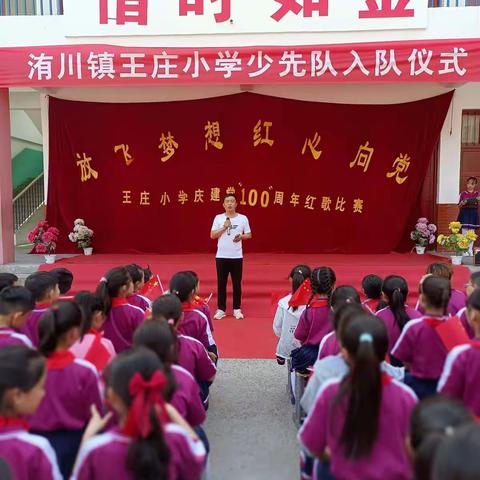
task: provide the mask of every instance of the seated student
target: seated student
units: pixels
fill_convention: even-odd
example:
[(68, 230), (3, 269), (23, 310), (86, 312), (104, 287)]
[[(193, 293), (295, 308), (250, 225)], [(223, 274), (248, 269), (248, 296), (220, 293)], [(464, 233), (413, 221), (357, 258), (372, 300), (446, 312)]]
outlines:
[(186, 273), (190, 274), (193, 278), (195, 283), (195, 291), (194, 296), (192, 301), (192, 305), (193, 305), (204, 314), (207, 318), (208, 322), (211, 332), (215, 331), (214, 330), (213, 321), (212, 321), (210, 308), (206, 300), (199, 296), (200, 282), (199, 277), (197, 273), (193, 271), (187, 271)]
[(294, 294), (298, 289), (311, 275), (311, 269), (306, 265), (299, 264), (295, 266), (291, 271), (288, 278), (291, 280), (291, 293), (287, 295), (279, 300), (273, 323), (273, 330), (275, 334), (279, 339), (276, 350), (277, 363), (284, 366), (285, 360), (289, 359), (293, 349), (300, 347), (300, 343), (294, 338), (293, 333), (298, 323), (299, 319), (306, 306), (296, 306), (290, 307), (289, 302)]
[[(334, 378), (344, 377), (349, 372), (349, 366), (339, 349), (339, 353), (335, 355), (330, 355), (317, 360), (314, 365), (313, 373), (310, 377), (300, 403), (304, 411), (308, 413), (311, 409), (315, 401), (318, 392), (324, 383)], [(340, 339), (342, 336), (342, 330), (348, 326), (350, 322), (358, 318), (365, 318), (365, 309), (358, 303), (345, 304), (337, 309), (334, 316), (335, 333), (338, 340), (338, 345), (340, 350)], [(384, 361), (381, 365), (382, 371), (399, 381), (403, 381), (405, 373), (403, 368), (395, 367)], [(366, 318), (370, 318), (368, 313)]]
[(104, 307), (102, 302), (98, 297), (87, 291), (80, 291), (74, 298), (74, 300), (80, 308), (83, 316), (83, 320), (79, 339), (70, 349), (76, 358), (85, 359), (94, 365), (100, 373), (110, 361), (115, 357), (116, 353), (113, 345), (111, 341), (103, 337), (102, 328), (105, 318)]
[(461, 402), (451, 400), (441, 396), (435, 396), (424, 400), (416, 405), (410, 419), (410, 432), (407, 445), (415, 473), (415, 480), (432, 480), (432, 465), (435, 454), (443, 439), (452, 434), (455, 429), (466, 424), (472, 423), (474, 420), (472, 415)]
[(467, 303), (467, 315), (474, 332), (474, 339), (471, 343), (458, 346), (452, 349), (448, 355), (444, 366), (442, 375), (438, 384), (438, 392), (452, 398), (460, 399), (477, 417), (480, 417), (480, 392), (479, 388), (480, 382), (480, 289), (476, 289), (471, 295)]
[(333, 355), (338, 355), (340, 352), (340, 347), (338, 341), (338, 336), (340, 317), (339, 312), (343, 306), (349, 304), (361, 307), (360, 296), (353, 286), (338, 286), (333, 292), (330, 301), (333, 318), (333, 331), (324, 336), (319, 347), (318, 360)]
[(202, 426), (206, 418), (205, 410), (201, 399), (199, 386), (190, 372), (179, 366), (174, 364), (176, 360), (176, 339), (171, 327), (166, 321), (160, 321), (150, 320), (141, 325), (134, 334), (134, 347), (145, 347), (154, 352), (163, 364), (165, 373), (173, 377), (173, 381), (175, 388), (174, 392), (169, 402), (180, 414), (195, 430), (206, 447), (207, 453), (209, 449), (208, 439)]
[[(479, 271), (471, 273), (469, 282), (465, 285), (465, 289), (467, 297), (467, 299), (471, 296), (474, 291), (480, 288), (480, 273)], [(465, 307), (458, 311), (456, 315), (460, 318), (461, 322), (465, 329), (470, 339), (474, 339), (475, 333), (467, 318), (467, 308)]]
[(387, 303), (386, 307), (376, 312), (376, 314), (384, 323), (387, 329), (389, 337), (389, 346), (388, 353), (390, 354), (393, 347), (397, 341), (406, 324), (412, 319), (423, 316), (416, 310), (407, 305), (408, 291), (408, 285), (405, 279), (400, 276), (391, 275), (385, 278), (382, 287), (382, 291)]
[(437, 386), (447, 354), (447, 350), (436, 330), (437, 325), (448, 319), (447, 308), (450, 297), (450, 282), (446, 277), (428, 276), (421, 285), (420, 304), (425, 313), (423, 317), (409, 321), (404, 328), (397, 342), (391, 352), (393, 356), (404, 363), (409, 372), (406, 376), (405, 383), (412, 388), (420, 399), (435, 394)]
[(133, 286), (133, 293), (128, 296), (127, 299), (130, 304), (140, 307), (144, 311), (148, 311), (151, 307), (151, 303), (149, 299), (138, 293), (142, 289), (145, 284), (144, 272), (143, 268), (136, 264), (130, 264), (125, 267), (129, 274), (132, 280)]
[(56, 268), (48, 271), (57, 278), (60, 294), (60, 300), (72, 300), (73, 296), (67, 294), (71, 289), (73, 281), (73, 275), (71, 271), (65, 268)]
[(45, 388), (45, 395), (39, 407), (29, 420), (30, 426), (32, 431), (47, 438), (56, 452), (60, 469), (64, 477), (68, 479), (71, 473), (83, 432), (90, 418), (90, 405), (95, 405), (97, 409), (102, 410), (102, 402), (98, 375), (94, 365), (84, 360), (76, 359), (69, 349), (79, 337), (82, 320), (81, 310), (75, 302), (58, 302), (60, 303), (43, 314), (39, 323), (40, 340), (39, 351), (47, 357), (47, 368), (48, 372)]
[(162, 364), (153, 352), (143, 349), (120, 354), (108, 368), (107, 383), (107, 398), (119, 418), (118, 427), (101, 435), (92, 436), (105, 426), (106, 420), (95, 416), (91, 424), (80, 452), (72, 480), (121, 479), (130, 479), (199, 480), (203, 472), (206, 453), (203, 445), (194, 431), (175, 409), (164, 401), (164, 390), (168, 383), (162, 370)]
[(294, 333), (295, 338), (303, 345), (301, 347), (292, 351), (292, 368), (299, 371), (304, 371), (315, 362), (318, 356), (319, 345), (325, 335), (332, 331), (331, 315), (330, 308), (330, 298), (335, 287), (336, 277), (334, 271), (329, 267), (320, 267), (313, 270), (311, 276), (311, 294), (305, 310), (300, 317), (299, 321)]
[(200, 341), (207, 350), (218, 356), (218, 351), (210, 329), (206, 315), (198, 309), (196, 305), (192, 303), (195, 295), (195, 286), (196, 282), (193, 276), (187, 272), (178, 272), (170, 279), (169, 288), (170, 293), (176, 295), (182, 304), (182, 308), (184, 316), (182, 320), (178, 325), (178, 332), (196, 339)]
[(207, 351), (201, 342), (191, 337), (180, 334), (177, 334), (177, 327), (182, 321), (184, 315), (181, 303), (177, 296), (170, 294), (165, 294), (158, 298), (152, 305), (152, 315), (153, 321), (163, 321), (167, 318), (167, 323), (172, 327), (172, 331), (176, 337), (177, 363), (191, 374), (199, 384), (204, 405), (208, 404), (209, 385), (215, 380), (217, 369), (213, 360), (217, 357), (212, 353)]
[(55, 276), (48, 272), (36, 272), (27, 277), (25, 282), (25, 286), (32, 294), (35, 303), (35, 307), (26, 320), (20, 331), (26, 335), (31, 341), (36, 348), (39, 344), (38, 325), (40, 317), (54, 304), (58, 301), (60, 292), (59, 293), (58, 281)]
[(32, 295), (30, 291), (23, 287), (6, 287), (0, 291), (0, 348), (10, 345), (25, 345), (32, 348), (31, 340), (25, 335), (17, 332), (23, 325), (27, 317), (34, 308), (34, 303)]
[(462, 426), (455, 430), (452, 435), (448, 435), (440, 444), (435, 454), (432, 469), (432, 480), (477, 480), (480, 476), (480, 457), (478, 453), (480, 449), (480, 427), (477, 422), (473, 422)]
[[(451, 315), (456, 315), (458, 311), (465, 307), (466, 303), (466, 297), (465, 293), (458, 290), (451, 288), (451, 297), (447, 309), (447, 313)], [(433, 263), (428, 266), (426, 271), (426, 275), (432, 275), (447, 278), (450, 282), (453, 275), (453, 271), (452, 267), (448, 264), (444, 263)], [(415, 308), (418, 311), (422, 314), (425, 314), (419, 299)]]
[(11, 287), (16, 286), (16, 282), (18, 281), (18, 277), (14, 274), (5, 272), (0, 272), (0, 292), (3, 288), (7, 287)]
[(103, 326), (104, 336), (111, 341), (117, 354), (131, 347), (135, 330), (144, 320), (145, 312), (139, 307), (132, 305), (128, 302), (127, 298), (133, 291), (133, 284), (130, 276), (126, 268), (122, 267), (117, 267), (108, 271), (105, 276), (100, 281), (95, 293), (103, 303), (104, 311), (107, 316)]
[(335, 478), (352, 480), (377, 479), (411, 480), (412, 474), (406, 450), (406, 444), (410, 415), (417, 401), (415, 394), (403, 384), (382, 373), (381, 364), (387, 352), (388, 344), (387, 330), (379, 318), (365, 314), (349, 323), (341, 332), (342, 351), (351, 367), (349, 373), (342, 379), (334, 379), (325, 383), (318, 393), (315, 403), (299, 432), (299, 440), (305, 450), (318, 458), (322, 458), (327, 450), (330, 457), (331, 473)]
[[(28, 425), (24, 418), (34, 413), (43, 398), (46, 378), (46, 369), (44, 357), (38, 352), (25, 346), (11, 345), (0, 350), (0, 458), (6, 462), (12, 475), (12, 480), (31, 480), (37, 478), (43, 480), (62, 480), (54, 450), (46, 439), (40, 436), (28, 433)], [(0, 474), (0, 478), (6, 478)]]
[(361, 303), (370, 313), (374, 313), (386, 306), (382, 298), (382, 285), (383, 281), (382, 278), (377, 275), (369, 274), (362, 279), (362, 290), (366, 298), (367, 299)]

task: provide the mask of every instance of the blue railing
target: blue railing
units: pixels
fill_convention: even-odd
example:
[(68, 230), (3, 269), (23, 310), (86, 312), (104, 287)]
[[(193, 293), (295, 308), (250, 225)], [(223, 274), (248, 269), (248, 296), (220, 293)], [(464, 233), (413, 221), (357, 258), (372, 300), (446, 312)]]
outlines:
[(63, 14), (63, 0), (0, 0), (0, 15), (5, 16), (28, 15), (52, 15)]
[(429, 0), (429, 7), (454, 7), (475, 6), (480, 6), (480, 0)]

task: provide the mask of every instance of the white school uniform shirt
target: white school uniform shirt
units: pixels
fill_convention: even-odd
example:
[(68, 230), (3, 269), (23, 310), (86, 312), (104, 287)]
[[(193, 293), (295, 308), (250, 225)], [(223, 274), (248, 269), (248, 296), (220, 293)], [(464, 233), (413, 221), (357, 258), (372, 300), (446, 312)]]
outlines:
[[(236, 243), (233, 241), (236, 235), (241, 234), (250, 234), (251, 231), (248, 219), (245, 215), (239, 214), (237, 213), (235, 217), (230, 218), (231, 226), (218, 238), (216, 258), (238, 259), (243, 258), (242, 241)], [(225, 213), (217, 215), (214, 219), (211, 230), (213, 231), (221, 229), (228, 217)]]
[(299, 306), (295, 312), (288, 304), (292, 296), (291, 293), (279, 300), (273, 323), (273, 330), (275, 334), (279, 339), (276, 351), (276, 355), (289, 360), (292, 350), (301, 346), (301, 343), (294, 337), (294, 333), (301, 315), (305, 309), (305, 306)]

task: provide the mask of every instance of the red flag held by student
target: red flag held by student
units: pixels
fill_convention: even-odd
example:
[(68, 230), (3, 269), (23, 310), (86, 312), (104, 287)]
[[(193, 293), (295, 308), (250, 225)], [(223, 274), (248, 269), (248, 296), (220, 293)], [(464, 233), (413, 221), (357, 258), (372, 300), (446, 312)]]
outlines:
[(97, 370), (100, 372), (103, 370), (110, 360), (110, 354), (106, 347), (102, 343), (102, 333), (92, 329), (89, 333), (92, 333), (95, 337), (84, 359), (96, 366)]
[(152, 301), (153, 301), (164, 293), (162, 284), (158, 275), (153, 275), (149, 281), (145, 283), (145, 285), (137, 293), (147, 298)]
[(312, 292), (311, 287), (311, 281), (307, 278), (303, 283), (292, 296), (289, 302), (289, 307), (296, 307), (304, 305), (308, 305), (307, 304), (310, 298)]

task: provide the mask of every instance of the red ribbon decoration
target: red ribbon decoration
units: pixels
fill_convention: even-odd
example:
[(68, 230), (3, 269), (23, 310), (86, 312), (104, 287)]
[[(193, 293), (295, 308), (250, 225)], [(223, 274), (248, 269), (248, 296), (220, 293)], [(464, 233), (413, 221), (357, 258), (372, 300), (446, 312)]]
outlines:
[(0, 416), (0, 430), (2, 429), (16, 427), (20, 427), (20, 428), (28, 431), (29, 429), (29, 425), (26, 420), (22, 419), (23, 418), (16, 417)]
[(167, 384), (167, 380), (164, 374), (158, 369), (152, 376), (150, 380), (145, 380), (138, 371), (132, 378), (129, 385), (129, 392), (133, 399), (132, 403), (130, 407), (123, 433), (134, 438), (147, 438), (153, 430), (153, 427), (150, 418), (151, 411), (153, 407), (158, 421), (161, 425), (166, 422), (169, 418), (165, 408), (165, 404), (163, 396), (163, 391)]

